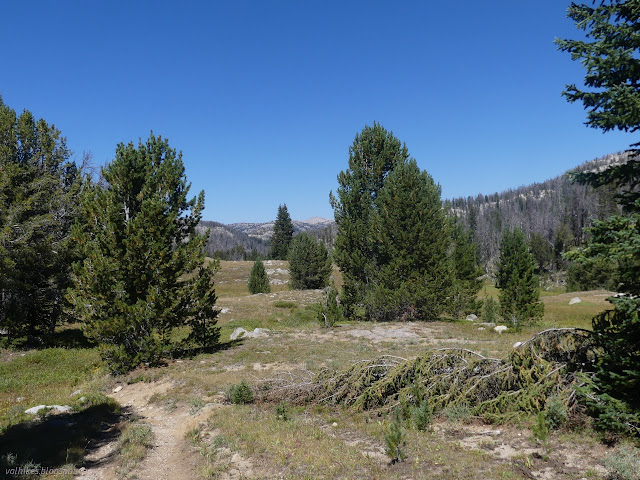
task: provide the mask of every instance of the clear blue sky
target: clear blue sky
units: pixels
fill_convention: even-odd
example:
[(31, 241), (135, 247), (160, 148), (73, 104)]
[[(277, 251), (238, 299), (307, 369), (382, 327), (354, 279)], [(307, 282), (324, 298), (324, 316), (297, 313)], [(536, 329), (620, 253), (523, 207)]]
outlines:
[(182, 151), (193, 194), (206, 190), (205, 219), (225, 222), (273, 220), (279, 203), (287, 203), (293, 219), (333, 215), (327, 195), (337, 187), (336, 175), (347, 166), (348, 150), (356, 133), (376, 120), (407, 144), (411, 155), (441, 184), (444, 198), (490, 193), (553, 177), (585, 161), (623, 149), (638, 139), (623, 133), (604, 133), (584, 126), (585, 114), (581, 104), (568, 104), (560, 94), (566, 83), (581, 82), (585, 72), (552, 44), (555, 37), (575, 37), (579, 34), (565, 15), (569, 0), (450, 0), (442, 2), (268, 0), (188, 1), (2, 1), (0, 40), (0, 91), (5, 103), (19, 111), (26, 108), (61, 129), (78, 159), (83, 151), (91, 151), (98, 165), (113, 159), (116, 143), (146, 139), (150, 131), (168, 137), (172, 146)]

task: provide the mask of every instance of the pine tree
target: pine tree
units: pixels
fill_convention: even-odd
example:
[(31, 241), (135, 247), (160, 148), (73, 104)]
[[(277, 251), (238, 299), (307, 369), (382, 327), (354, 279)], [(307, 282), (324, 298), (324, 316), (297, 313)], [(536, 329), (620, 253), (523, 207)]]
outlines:
[(57, 323), (63, 318), (64, 294), (70, 282), (70, 264), (76, 257), (76, 251), (70, 237), (71, 226), (77, 214), (78, 197), (83, 186), (78, 168), (69, 159), (71, 155), (59, 130), (42, 119), (36, 120), (28, 110), (17, 116), (14, 110), (4, 105), (0, 97), (0, 328), (6, 329), (11, 337), (31, 336), (52, 333)]
[(323, 244), (319, 242), (310, 234), (304, 232), (297, 235), (293, 240), (289, 252), (289, 266), (291, 286), (295, 289), (318, 289), (323, 288), (328, 285), (329, 279), (331, 272), (331, 265), (326, 248)]
[(447, 297), (451, 291), (451, 278), (448, 261), (448, 251), (450, 243), (449, 226), (442, 204), (440, 188), (428, 173), (420, 170), (414, 159), (397, 164), (388, 175), (375, 200), (376, 209), (372, 216), (372, 238), (375, 242), (377, 251), (377, 266), (371, 285), (365, 296), (367, 318), (378, 320), (415, 319), (434, 320), (443, 312)]
[(197, 235), (196, 230), (204, 204), (204, 192), (187, 201), (189, 187), (187, 183), (181, 154), (169, 147), (168, 141), (152, 134), (146, 143), (118, 145), (115, 159), (101, 171), (108, 187), (95, 186), (87, 191), (82, 204), (82, 220), (74, 228), (74, 235), (86, 256), (85, 260), (74, 265), (74, 285), (69, 295), (78, 315), (84, 323), (85, 334), (99, 343), (104, 358), (113, 372), (124, 372), (142, 362), (154, 363), (170, 346), (170, 337), (174, 328), (186, 325), (191, 326), (188, 344), (209, 347), (217, 343), (220, 334), (215, 319), (218, 312), (214, 307), (216, 298), (212, 283), (217, 261), (205, 265), (203, 250), (208, 235)]
[(279, 205), (276, 220), (273, 229), (273, 234), (271, 238), (271, 248), (270, 257), (279, 260), (287, 260), (289, 249), (293, 238), (294, 228), (286, 204), (283, 205)]
[(539, 301), (538, 278), (534, 275), (535, 261), (529, 250), (524, 234), (518, 227), (511, 231), (505, 229), (500, 246), (500, 257), (498, 269), (496, 286), (500, 290), (499, 297), (501, 314), (504, 319), (511, 322), (517, 331), (523, 326), (535, 323), (543, 317), (544, 305)]
[(451, 270), (453, 278), (453, 286), (448, 309), (451, 315), (456, 318), (472, 313), (476, 313), (480, 310), (481, 302), (477, 300), (477, 295), (482, 287), (482, 276), (484, 272), (480, 266), (476, 245), (472, 242), (471, 235), (459, 224), (455, 223), (451, 228), (453, 245), (451, 249)]
[(409, 158), (407, 147), (379, 124), (374, 122), (373, 127), (366, 126), (355, 138), (349, 150), (348, 169), (338, 175), (339, 186), (335, 196), (331, 192), (330, 197), (338, 230), (332, 252), (334, 260), (342, 272), (343, 276), (342, 304), (347, 317), (363, 315), (365, 293), (371, 286), (376, 273), (377, 251), (372, 235), (372, 217), (375, 211), (375, 201), (389, 172), (396, 166)]
[(269, 279), (263, 264), (262, 260), (256, 260), (250, 272), (248, 284), (248, 289), (251, 294), (262, 293), (270, 293), (270, 288)]
[[(571, 253), (568, 258), (584, 263), (596, 259), (608, 260), (616, 267), (620, 282), (617, 289), (626, 294), (608, 299), (615, 307), (593, 318), (593, 329), (600, 348), (592, 391), (586, 397), (601, 426), (607, 428), (640, 434), (640, 293), (640, 187), (640, 156), (637, 148), (640, 144), (634, 144), (629, 161), (598, 172), (573, 173), (574, 180), (592, 186), (613, 185), (621, 190), (616, 199), (629, 214), (625, 216), (615, 215), (604, 221), (594, 223), (587, 246)], [(587, 125), (607, 131), (616, 129), (635, 133), (640, 130), (640, 7), (638, 0), (603, 0), (595, 6), (572, 3), (568, 10), (568, 15), (589, 40), (556, 40), (559, 48), (570, 53), (573, 60), (579, 60), (587, 70), (584, 90), (570, 84), (564, 94), (570, 102), (581, 101), (587, 112)]]

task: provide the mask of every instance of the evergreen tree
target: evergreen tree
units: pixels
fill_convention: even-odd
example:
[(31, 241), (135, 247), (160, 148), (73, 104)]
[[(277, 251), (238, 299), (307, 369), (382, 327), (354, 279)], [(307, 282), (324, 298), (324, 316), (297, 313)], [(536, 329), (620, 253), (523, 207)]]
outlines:
[(449, 271), (448, 252), (450, 241), (448, 222), (442, 206), (440, 188), (428, 173), (420, 170), (414, 159), (397, 164), (388, 175), (376, 199), (376, 208), (371, 218), (372, 231), (377, 253), (376, 271), (365, 297), (365, 303), (367, 318), (377, 320), (415, 319), (434, 320), (441, 314), (451, 291), (452, 278)]
[(295, 289), (316, 289), (323, 288), (328, 285), (329, 279), (331, 272), (331, 263), (325, 246), (319, 242), (310, 234), (304, 232), (297, 235), (293, 240), (289, 252), (289, 266), (291, 286)]
[(516, 228), (512, 231), (508, 230), (504, 231), (500, 247), (500, 259), (498, 269), (496, 287), (500, 289), (499, 298), (502, 317), (513, 324), (514, 328), (519, 329), (523, 326), (535, 323), (543, 317), (544, 305), (539, 301), (538, 278), (534, 275), (535, 261), (529, 250), (524, 234), (520, 229)]
[(270, 288), (269, 279), (263, 264), (262, 260), (256, 260), (251, 270), (248, 283), (248, 289), (251, 294), (262, 293), (270, 293)]
[(482, 286), (482, 276), (484, 272), (480, 265), (476, 246), (472, 241), (470, 232), (466, 231), (460, 224), (455, 223), (452, 228), (452, 237), (451, 268), (453, 279), (453, 287), (448, 310), (456, 318), (472, 313), (479, 313), (481, 302), (477, 300), (477, 295)]
[(17, 116), (14, 110), (4, 105), (0, 97), (0, 328), (6, 329), (11, 337), (51, 333), (64, 314), (64, 293), (70, 282), (70, 264), (75, 258), (76, 252), (70, 237), (71, 226), (77, 214), (78, 197), (83, 186), (77, 166), (69, 160), (71, 154), (59, 130), (42, 119), (36, 120), (28, 110)]
[[(638, 149), (633, 149), (631, 158), (625, 163), (613, 166), (601, 172), (574, 173), (573, 179), (593, 186), (612, 185), (619, 187), (618, 201), (629, 214), (625, 216), (615, 215), (604, 221), (596, 222), (589, 231), (591, 237), (587, 246), (572, 253), (569, 258), (580, 261), (597, 258), (611, 261), (616, 267), (620, 282), (617, 288), (627, 295), (609, 298), (615, 309), (604, 312), (593, 319), (593, 330), (601, 347), (592, 390), (586, 397), (603, 427), (640, 434), (640, 313), (640, 187), (640, 160)], [(584, 91), (571, 84), (564, 93), (569, 102), (581, 101), (587, 112), (587, 125), (606, 131), (615, 129), (632, 132), (640, 131), (640, 5), (638, 0), (604, 0), (595, 6), (572, 3), (568, 11), (569, 16), (591, 41), (577, 40), (557, 40), (560, 49), (569, 52), (574, 60), (580, 60), (587, 70)]]
[(372, 233), (372, 217), (375, 211), (375, 202), (389, 172), (396, 166), (409, 158), (407, 147), (378, 123), (374, 123), (373, 127), (366, 126), (355, 138), (349, 150), (348, 169), (338, 175), (339, 186), (335, 196), (331, 192), (330, 197), (338, 230), (333, 249), (333, 258), (343, 274), (342, 304), (347, 317), (362, 313), (365, 292), (371, 287), (376, 272), (377, 252)]
[(196, 230), (204, 204), (204, 192), (196, 198), (186, 199), (190, 187), (187, 183), (181, 154), (169, 147), (168, 141), (152, 134), (146, 143), (118, 145), (115, 159), (101, 171), (108, 187), (95, 186), (87, 191), (82, 203), (82, 221), (75, 225), (74, 234), (85, 255), (85, 260), (74, 265), (74, 285), (68, 295), (84, 325), (86, 334), (99, 343), (104, 358), (113, 372), (125, 371), (142, 362), (156, 362), (163, 351), (169, 348), (170, 335), (174, 328), (186, 325), (190, 326), (189, 344), (214, 347), (219, 337), (219, 329), (215, 325), (218, 312), (214, 307), (216, 298), (212, 283), (217, 261), (205, 265), (203, 250), (208, 235), (197, 235)]
[(271, 258), (279, 260), (287, 260), (290, 245), (293, 238), (294, 228), (286, 204), (283, 205), (279, 205), (276, 220), (273, 229), (273, 234), (271, 238)]

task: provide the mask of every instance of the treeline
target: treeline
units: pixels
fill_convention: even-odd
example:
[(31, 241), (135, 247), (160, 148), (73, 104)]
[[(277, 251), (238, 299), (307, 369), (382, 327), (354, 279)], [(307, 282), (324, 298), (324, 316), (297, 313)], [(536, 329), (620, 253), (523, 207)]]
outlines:
[[(503, 231), (518, 228), (525, 233), (537, 262), (539, 273), (544, 274), (567, 269), (569, 265), (562, 257), (562, 253), (581, 244), (586, 240), (585, 228), (590, 227), (594, 220), (601, 220), (619, 212), (620, 208), (614, 197), (620, 190), (608, 184), (597, 188), (572, 182), (566, 174), (541, 183), (536, 183), (500, 193), (448, 200), (444, 202), (450, 213), (469, 230), (477, 247), (481, 264), (486, 271), (494, 274), (499, 256), (499, 246)], [(600, 171), (608, 166), (623, 163), (628, 159), (628, 153), (619, 153), (582, 164), (575, 171)]]

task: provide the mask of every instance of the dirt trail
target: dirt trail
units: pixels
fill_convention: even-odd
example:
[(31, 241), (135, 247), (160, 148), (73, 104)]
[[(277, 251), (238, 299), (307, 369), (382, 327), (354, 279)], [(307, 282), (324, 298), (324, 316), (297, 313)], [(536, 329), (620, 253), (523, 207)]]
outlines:
[[(184, 404), (169, 412), (161, 406), (149, 403), (149, 399), (155, 394), (163, 394), (175, 387), (171, 382), (148, 383), (140, 382), (126, 386), (110, 395), (122, 406), (151, 426), (154, 434), (153, 445), (145, 457), (134, 469), (135, 478), (143, 480), (191, 480), (197, 477), (197, 467), (199, 463), (199, 456), (185, 437), (186, 432), (205, 422), (211, 411), (219, 405), (212, 403), (207, 404), (194, 414)], [(117, 480), (116, 463), (112, 458), (116, 442), (111, 442), (88, 454), (87, 462), (90, 466), (80, 473), (77, 478), (84, 480)]]

